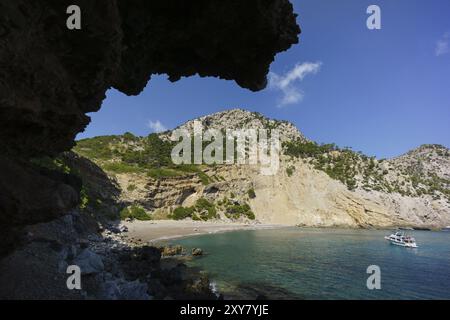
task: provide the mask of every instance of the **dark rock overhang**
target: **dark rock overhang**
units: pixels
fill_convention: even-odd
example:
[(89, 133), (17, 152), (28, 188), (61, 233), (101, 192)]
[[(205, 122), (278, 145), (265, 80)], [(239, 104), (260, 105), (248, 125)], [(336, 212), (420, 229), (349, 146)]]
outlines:
[[(171, 81), (196, 74), (234, 80), (242, 87), (257, 91), (264, 88), (269, 67), (277, 53), (286, 50), (293, 44), (298, 42), (299, 29), (291, 3), (286, 0), (197, 0), (193, 1), (173, 0), (75, 0), (5, 0), (0, 3), (0, 137), (2, 143), (2, 152), (22, 156), (50, 155), (70, 149), (73, 145), (76, 134), (83, 130), (90, 120), (86, 113), (98, 111), (108, 89), (115, 88), (128, 95), (135, 95), (141, 92), (153, 74), (167, 74)], [(82, 13), (82, 30), (70, 30), (66, 27), (67, 7), (73, 4), (79, 5)]]
[[(0, 5), (0, 232), (3, 247), (8, 247), (8, 230), (14, 227), (51, 220), (77, 205), (79, 198), (80, 185), (76, 178), (44, 171), (29, 165), (29, 158), (56, 155), (73, 147), (76, 135), (86, 127), (90, 120), (86, 113), (98, 111), (108, 89), (115, 88), (128, 95), (138, 95), (147, 84), (153, 74), (167, 74), (171, 81), (197, 74), (203, 77), (210, 76), (235, 81), (242, 87), (256, 91), (266, 86), (269, 67), (277, 53), (286, 50), (298, 41), (299, 28), (291, 3), (287, 0), (150, 0), (1, 0)], [(69, 30), (66, 25), (67, 9), (71, 5), (78, 5), (81, 9), (82, 30)]]

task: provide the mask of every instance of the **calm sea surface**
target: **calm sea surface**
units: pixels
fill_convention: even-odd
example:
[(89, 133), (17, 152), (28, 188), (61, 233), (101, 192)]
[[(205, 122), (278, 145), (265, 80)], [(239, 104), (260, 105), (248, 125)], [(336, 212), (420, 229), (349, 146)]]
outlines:
[[(193, 266), (197, 266), (207, 271), (217, 290), (227, 298), (255, 298), (258, 294), (274, 299), (450, 299), (450, 232), (414, 231), (410, 233), (417, 239), (418, 249), (409, 249), (389, 244), (383, 237), (392, 232), (386, 231), (331, 229), (317, 229), (286, 228), (272, 230), (240, 231), (187, 238), (171, 242), (190, 248), (200, 247), (208, 254), (187, 263)], [(369, 265), (378, 265), (381, 269), (381, 290), (368, 290), (366, 284), (367, 276), (366, 270)]]

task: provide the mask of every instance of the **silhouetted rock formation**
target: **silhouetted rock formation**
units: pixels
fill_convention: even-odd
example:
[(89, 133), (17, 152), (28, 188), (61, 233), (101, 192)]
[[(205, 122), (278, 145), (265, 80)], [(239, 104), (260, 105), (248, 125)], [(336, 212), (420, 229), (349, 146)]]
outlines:
[[(276, 53), (287, 49), (296, 42), (299, 31), (291, 5), (287, 0), (214, 1), (210, 0), (184, 1), (157, 1), (67, 0), (30, 2), (25, 0), (11, 0), (0, 3), (0, 62), (1, 70), (0, 93), (1, 101), (0, 110), (1, 118), (0, 135), (8, 153), (23, 155), (53, 154), (72, 148), (74, 136), (88, 124), (89, 120), (85, 113), (99, 110), (107, 89), (114, 87), (127, 94), (139, 94), (153, 74), (168, 74), (171, 81), (196, 74), (234, 80), (241, 86), (253, 90), (259, 90), (265, 87), (267, 73)], [(66, 8), (71, 4), (78, 4), (82, 10), (82, 30), (69, 31), (66, 26)]]
[[(171, 81), (196, 74), (234, 80), (241, 86), (254, 91), (265, 87), (267, 73), (276, 53), (285, 50), (298, 41), (299, 32), (292, 6), (287, 0), (230, 0), (226, 1), (210, 0), (183, 1), (179, 0), (130, 0), (126, 1), (110, 0), (3, 0), (0, 4), (0, 137), (2, 144), (0, 155), (0, 228), (8, 229), (10, 225), (21, 225), (51, 220), (74, 206), (78, 201), (79, 186), (73, 177), (39, 172), (28, 167), (27, 160), (32, 157), (51, 156), (72, 148), (76, 134), (83, 130), (91, 119), (85, 113), (98, 111), (107, 89), (113, 87), (127, 94), (138, 94), (146, 85), (152, 74), (168, 74)], [(80, 6), (82, 13), (82, 30), (69, 31), (66, 26), (66, 8), (73, 4)]]

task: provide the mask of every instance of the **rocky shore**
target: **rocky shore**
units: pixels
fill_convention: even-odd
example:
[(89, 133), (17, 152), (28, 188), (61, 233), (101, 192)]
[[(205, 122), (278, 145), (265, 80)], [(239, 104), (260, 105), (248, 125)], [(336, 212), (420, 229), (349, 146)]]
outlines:
[[(216, 295), (211, 291), (208, 277), (203, 271), (187, 267), (182, 259), (203, 254), (201, 249), (188, 254), (183, 258), (176, 256), (183, 253), (183, 248), (150, 246), (138, 239), (131, 239), (127, 234), (129, 228), (119, 223), (96, 224), (91, 218), (74, 211), (69, 214), (49, 223), (40, 224), (28, 227), (24, 233), (22, 247), (0, 261), (0, 299), (123, 299), (130, 300), (167, 299), (217, 299)], [(71, 275), (66, 273), (69, 265), (78, 265), (81, 270), (81, 290), (69, 290), (66, 284), (67, 278)]]

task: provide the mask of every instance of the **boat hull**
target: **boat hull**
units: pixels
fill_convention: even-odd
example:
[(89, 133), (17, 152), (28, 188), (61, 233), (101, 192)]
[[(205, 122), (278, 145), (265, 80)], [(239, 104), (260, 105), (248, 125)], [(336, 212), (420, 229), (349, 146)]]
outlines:
[(419, 247), (415, 244), (408, 244), (400, 242), (392, 241), (390, 241), (391, 244), (404, 247), (411, 248), (417, 248)]

